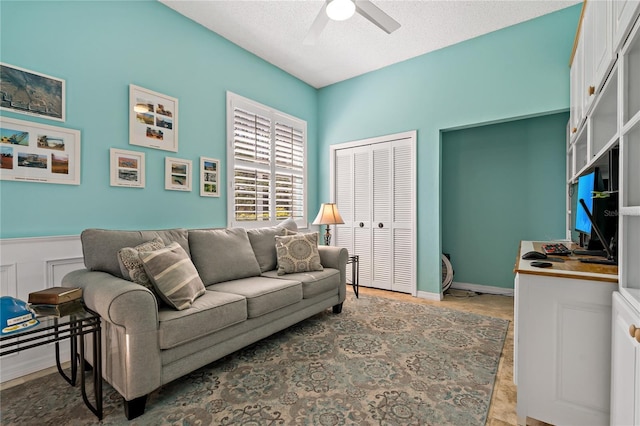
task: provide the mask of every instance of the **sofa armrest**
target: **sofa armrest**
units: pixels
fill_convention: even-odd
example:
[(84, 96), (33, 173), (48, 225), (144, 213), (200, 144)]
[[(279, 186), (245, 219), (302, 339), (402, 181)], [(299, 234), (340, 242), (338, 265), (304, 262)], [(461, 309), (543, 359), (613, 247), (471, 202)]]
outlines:
[(122, 327), (133, 333), (158, 330), (158, 306), (154, 295), (147, 289), (140, 285), (114, 276), (105, 272), (89, 271), (85, 269), (74, 271), (66, 275), (61, 282), (63, 286), (82, 288), (84, 302), (87, 307), (98, 314), (105, 320)]
[(102, 376), (128, 401), (145, 396), (162, 385), (162, 365), (160, 355), (158, 309), (155, 297), (150, 291), (141, 285), (118, 278), (106, 272), (90, 271), (84, 269), (68, 273), (62, 280), (62, 286), (82, 287), (84, 303), (87, 307), (101, 316), (102, 320)]
[(340, 270), (340, 285), (339, 294), (341, 303), (346, 297), (346, 266), (348, 258), (348, 250), (345, 248), (333, 246), (318, 246), (322, 267), (326, 267)]

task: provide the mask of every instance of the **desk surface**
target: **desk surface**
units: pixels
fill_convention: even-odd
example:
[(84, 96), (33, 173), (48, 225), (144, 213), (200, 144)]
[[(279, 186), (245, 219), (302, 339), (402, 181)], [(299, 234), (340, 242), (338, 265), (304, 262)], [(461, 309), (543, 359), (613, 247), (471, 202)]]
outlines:
[[(533, 260), (526, 260), (521, 258), (522, 254), (532, 251), (536, 251), (543, 252), (542, 245), (549, 242), (543, 242), (521, 241), (519, 250), (514, 269), (515, 273), (529, 274), (533, 275), (550, 276), (565, 278), (573, 278), (618, 283), (618, 266), (582, 263), (577, 259), (595, 256), (576, 255), (562, 256), (552, 255), (549, 257), (556, 257), (564, 259), (564, 262), (551, 262), (554, 266), (547, 268), (542, 268), (534, 267), (530, 265)], [(577, 245), (563, 242), (571, 250), (578, 249)]]

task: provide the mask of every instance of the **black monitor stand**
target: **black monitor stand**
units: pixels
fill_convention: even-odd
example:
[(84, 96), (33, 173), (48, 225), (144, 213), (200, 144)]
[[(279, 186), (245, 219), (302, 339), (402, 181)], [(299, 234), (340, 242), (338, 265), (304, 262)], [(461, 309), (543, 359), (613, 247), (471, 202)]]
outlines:
[[(584, 209), (588, 218), (591, 223), (592, 227), (601, 242), (608, 259), (601, 259), (583, 258), (579, 259), (581, 262), (586, 263), (600, 264), (611, 265), (617, 265), (617, 260), (614, 256), (610, 248), (606, 243), (606, 240), (603, 234), (597, 225), (584, 200), (582, 197), (579, 201), (581, 205)], [(612, 240), (612, 244), (615, 238), (615, 236)]]

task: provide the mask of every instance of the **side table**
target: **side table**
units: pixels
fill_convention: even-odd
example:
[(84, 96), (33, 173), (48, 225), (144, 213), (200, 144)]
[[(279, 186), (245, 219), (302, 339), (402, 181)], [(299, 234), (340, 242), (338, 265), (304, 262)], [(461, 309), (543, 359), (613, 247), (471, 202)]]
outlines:
[(350, 255), (347, 260), (347, 264), (351, 264), (352, 273), (351, 282), (352, 287), (356, 298), (359, 298), (359, 255)]
[[(75, 313), (61, 317), (46, 316), (38, 317), (40, 324), (31, 328), (0, 337), (0, 356), (2, 356), (55, 342), (55, 352), (56, 366), (59, 373), (71, 386), (75, 386), (79, 363), (80, 375), (80, 384), (83, 400), (89, 409), (101, 420), (103, 415), (102, 408), (102, 383), (101, 324), (99, 315), (85, 308)], [(90, 402), (86, 394), (85, 377), (85, 352), (84, 335), (92, 334), (94, 394), (96, 402), (95, 406)], [(59, 342), (67, 339), (70, 343), (71, 355), (71, 377), (66, 376), (61, 367), (59, 348)]]

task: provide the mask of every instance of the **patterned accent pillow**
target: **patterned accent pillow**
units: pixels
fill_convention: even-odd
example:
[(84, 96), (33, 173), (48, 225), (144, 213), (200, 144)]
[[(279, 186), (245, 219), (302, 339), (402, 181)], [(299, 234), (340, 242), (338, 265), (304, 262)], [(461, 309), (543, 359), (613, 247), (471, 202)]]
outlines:
[(178, 243), (174, 242), (163, 248), (155, 251), (141, 252), (139, 256), (150, 279), (162, 299), (172, 307), (178, 310), (182, 310), (190, 307), (194, 300), (205, 293), (205, 287), (195, 267), (186, 251)]
[(300, 234), (281, 236), (276, 236), (276, 247), (278, 262), (278, 268), (277, 275), (302, 272), (319, 271), (323, 270), (320, 260), (318, 248), (318, 242), (319, 234), (317, 233)]
[(152, 240), (141, 244), (135, 247), (127, 247), (123, 248), (118, 251), (118, 260), (123, 277), (128, 280), (142, 285), (152, 291), (158, 300), (159, 297), (144, 269), (142, 262), (139, 257), (139, 252), (144, 251), (154, 251), (165, 247), (164, 241), (160, 238), (156, 238)]

